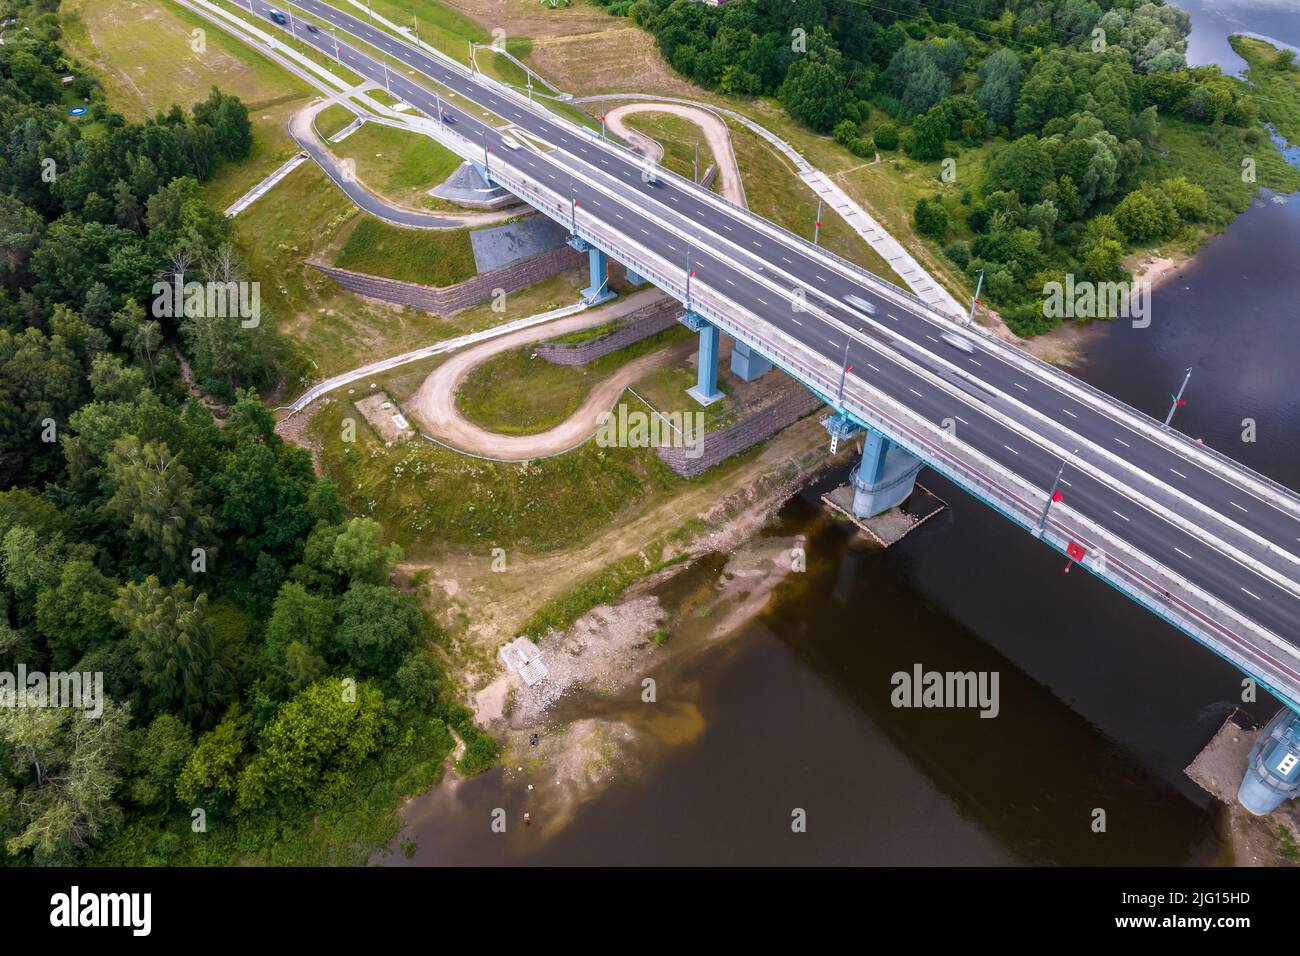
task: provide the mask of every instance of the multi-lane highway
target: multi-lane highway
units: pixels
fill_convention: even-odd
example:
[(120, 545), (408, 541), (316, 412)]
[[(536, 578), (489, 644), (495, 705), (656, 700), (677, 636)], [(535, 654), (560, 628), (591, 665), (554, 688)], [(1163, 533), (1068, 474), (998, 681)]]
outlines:
[[(524, 102), (457, 65), (319, 0), (276, 6), (257, 0), (242, 0), (268, 26), (272, 8), (294, 13), (294, 35), (434, 117), (440, 106), (458, 134), (482, 145), (489, 164), (507, 168), (575, 201), (586, 216), (685, 272), (688, 255), (695, 281), (838, 367), (847, 355), (850, 383), (886, 395), (927, 420), (955, 427), (955, 439), (1046, 492), (1066, 458), (1061, 489), (1070, 508), (1291, 646), (1300, 646), (1300, 499), (1071, 379), (979, 334), (969, 334), (906, 294), (898, 293), (800, 239), (671, 175), (648, 176), (637, 157)], [(550, 148), (509, 148), (503, 131), (468, 114), (462, 102), (492, 113)], [(1300, 663), (1289, 646), (1276, 662), (1300, 684)], [(969, 352), (953, 347), (944, 336), (956, 332), (973, 346)], [(847, 296), (868, 302), (867, 310), (852, 305)], [(303, 13), (320, 24), (313, 31)]]

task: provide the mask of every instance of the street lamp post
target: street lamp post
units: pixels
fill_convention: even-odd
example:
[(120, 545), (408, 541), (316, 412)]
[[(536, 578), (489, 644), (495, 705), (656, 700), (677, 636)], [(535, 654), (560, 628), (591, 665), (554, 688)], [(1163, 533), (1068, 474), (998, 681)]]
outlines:
[[(1042, 535), (1051, 505), (1062, 497), (1058, 490), (1068, 459), (1063, 459), (1059, 468), (1046, 501), (1037, 526), (1037, 534)], [(1070, 457), (1078, 453), (1076, 448)]]
[(1192, 369), (1188, 367), (1184, 379), (1176, 395), (1172, 396), (1172, 404), (1164, 422), (1164, 428), (1169, 428), (1173, 416), (1177, 408), (1184, 403), (1182, 397), (1191, 375)]
[(849, 355), (850, 341), (846, 340), (844, 351), (844, 355), (836, 402), (837, 406), (842, 407), (842, 402), (846, 381), (847, 374), (852, 368), (848, 361)]
[(341, 68), (341, 57), (339, 44), (335, 28), (331, 26), (331, 33), (334, 43), (336, 58), (336, 62)]
[(976, 308), (979, 303), (979, 297), (984, 277), (984, 270), (980, 269), (979, 278), (977, 282), (977, 288), (973, 297), (969, 314), (966, 321), (965, 325), (969, 327), (973, 322)]
[(817, 215), (815, 222), (815, 227), (813, 243), (817, 245), (819, 241), (819, 235), (822, 224), (822, 220), (823, 200), (819, 198), (819, 203)]

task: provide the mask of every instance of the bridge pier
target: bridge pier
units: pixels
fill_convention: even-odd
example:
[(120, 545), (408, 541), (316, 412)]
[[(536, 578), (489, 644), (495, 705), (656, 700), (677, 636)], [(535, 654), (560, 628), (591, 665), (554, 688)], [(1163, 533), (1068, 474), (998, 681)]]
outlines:
[(861, 463), (851, 473), (851, 484), (854, 490), (853, 513), (859, 517), (874, 517), (902, 503), (911, 493), (917, 475), (924, 463), (890, 441), (886, 437), (873, 429), (868, 429), (866, 435)]
[(634, 286), (640, 286), (646, 284), (647, 280), (642, 276), (634, 271), (631, 267), (625, 267), (625, 278), (628, 284)]
[(772, 370), (773, 366), (771, 362), (743, 343), (737, 340), (731, 353), (730, 366), (732, 373), (744, 381), (752, 381)]
[(590, 277), (588, 286), (582, 290), (582, 295), (589, 305), (594, 305), (612, 298), (614, 294), (609, 288), (608, 259), (604, 252), (592, 245), (587, 244)]
[(1238, 801), (1251, 813), (1262, 816), (1270, 813), (1282, 803), (1300, 793), (1300, 714), (1284, 707), (1261, 731), (1251, 750), (1246, 773), (1238, 792)]
[(702, 406), (710, 405), (724, 396), (717, 387), (718, 363), (720, 343), (720, 331), (715, 327), (693, 313), (687, 313), (687, 325), (698, 330), (699, 340), (697, 384), (686, 392)]

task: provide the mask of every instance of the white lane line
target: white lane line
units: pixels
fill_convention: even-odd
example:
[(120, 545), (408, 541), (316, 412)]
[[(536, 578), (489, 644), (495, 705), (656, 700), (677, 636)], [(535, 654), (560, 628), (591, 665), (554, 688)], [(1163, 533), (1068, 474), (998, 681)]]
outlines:
[(891, 314), (887, 314), (887, 317), (891, 320), (897, 322), (901, 321), (897, 318), (897, 317)]
[(1171, 467), (1169, 470), (1176, 475), (1181, 478), (1187, 479), (1187, 476), (1182, 473)]
[(757, 301), (762, 304), (766, 306), (768, 304), (765, 300), (760, 297), (756, 297)]
[(1248, 513), (1248, 509), (1244, 507), (1233, 501), (1229, 500), (1229, 503), (1243, 512)]
[(821, 281), (826, 281), (825, 277), (819, 274), (814, 273), (815, 276)]
[(782, 260), (787, 263), (789, 264), (793, 264), (792, 261), (784, 256), (781, 256)]
[(870, 363), (866, 363), (873, 371), (880, 372), (879, 368)]
[(1007, 445), (1003, 444), (1003, 447), (1010, 451), (1014, 454), (1019, 455), (1019, 452)]
[(1116, 515), (1121, 518), (1127, 522), (1131, 521), (1129, 518), (1122, 514), (1117, 511), (1112, 510), (1112, 513)]
[(727, 278), (724, 277), (724, 281), (725, 281), (730, 285), (735, 286), (735, 284), (731, 279)]
[(624, 218), (621, 214), (617, 213), (615, 213), (616, 218), (623, 220)]
[(926, 337), (929, 340), (936, 343), (939, 341), (935, 338), (927, 334)]
[(1113, 439), (1122, 445), (1127, 448), (1131, 446), (1126, 442), (1117, 437)]
[(977, 366), (982, 367), (982, 363), (972, 358), (970, 361)]
[(1065, 479), (1061, 477), (1060, 482), (1068, 487), (1072, 487), (1072, 483)]
[(1073, 418), (1077, 419), (1078, 417), (1076, 414), (1068, 410), (1069, 409), (1062, 408), (1063, 412)]
[(679, 201), (678, 197), (674, 195), (670, 195), (669, 199), (675, 203), (678, 203)]
[(724, 223), (723, 228), (730, 232), (731, 231), (733, 231), (732, 228)]
[(1257, 600), (1261, 600), (1258, 595), (1257, 595), (1242, 586), (1240, 589), (1245, 593), (1253, 598)]
[(793, 322), (801, 327), (802, 327), (802, 322), (801, 322), (797, 319), (792, 319)]
[(914, 389), (910, 388), (909, 389), (915, 396), (923, 398), (924, 396), (920, 392)]
[(958, 421), (965, 425), (969, 425), (969, 422), (959, 416), (954, 416)]
[(1175, 545), (1174, 550), (1190, 560), (1194, 560), (1191, 555), (1188, 554), (1184, 551), (1176, 546)]

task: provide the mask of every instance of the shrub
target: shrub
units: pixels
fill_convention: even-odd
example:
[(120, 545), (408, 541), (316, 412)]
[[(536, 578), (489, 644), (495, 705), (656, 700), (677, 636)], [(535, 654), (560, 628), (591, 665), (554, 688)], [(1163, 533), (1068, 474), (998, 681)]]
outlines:
[(873, 134), (874, 146), (878, 149), (888, 151), (896, 149), (899, 143), (899, 133), (896, 125), (890, 122), (885, 122), (877, 126)]

